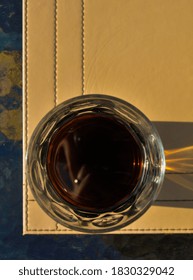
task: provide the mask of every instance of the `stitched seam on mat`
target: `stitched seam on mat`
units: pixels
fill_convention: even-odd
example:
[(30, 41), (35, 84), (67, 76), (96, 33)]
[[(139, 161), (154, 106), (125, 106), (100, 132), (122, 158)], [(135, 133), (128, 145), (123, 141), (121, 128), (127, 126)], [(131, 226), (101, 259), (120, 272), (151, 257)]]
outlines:
[[(153, 232), (160, 231), (191, 231), (192, 233), (193, 229), (193, 228), (175, 228), (177, 229), (173, 228), (152, 228), (142, 229), (138, 228), (140, 229), (128, 229), (120, 230), (120, 232), (143, 232), (150, 231), (148, 232), (153, 231)], [(33, 231), (38, 231), (49, 232), (53, 232), (57, 230), (55, 229), (29, 229), (28, 232)], [(64, 231), (65, 232), (71, 232), (71, 230), (67, 229), (57, 229), (58, 233), (60, 230), (60, 232)], [(105, 234), (114, 234), (114, 231), (110, 232)], [(78, 234), (78, 233), (79, 232), (75, 233)], [(99, 234), (101, 235), (100, 232)]]
[[(148, 231), (193, 231), (193, 228), (175, 228), (177, 229), (173, 228), (165, 228), (167, 229), (163, 228), (152, 228), (142, 229), (138, 228), (140, 229), (123, 229), (118, 231), (122, 232), (135, 231), (139, 231), (143, 232)], [(58, 229), (58, 231), (66, 231), (66, 229)], [(106, 233), (107, 234), (114, 234), (114, 231), (110, 231), (112, 232)]]
[[(42, 232), (54, 232), (57, 230), (55, 229), (29, 229), (28, 232), (37, 232), (35, 231)], [(71, 231), (67, 229), (63, 229), (63, 230), (58, 229), (58, 231), (62, 231), (71, 232)]]
[[(55, 0), (54, 3), (54, 107), (56, 107), (58, 102), (57, 92), (58, 88), (57, 89), (58, 78), (57, 74), (58, 68), (58, 0)], [(57, 223), (55, 224), (56, 228), (52, 231), (57, 231), (58, 227)], [(48, 232), (53, 230), (47, 230)], [(42, 230), (38, 230), (36, 231), (40, 231)]]
[(54, 106), (56, 106), (58, 102), (57, 92), (58, 88), (57, 89), (58, 78), (57, 74), (58, 68), (58, 0), (55, 0), (54, 3)]
[(193, 228), (146, 228), (142, 229), (144, 228), (140, 228), (138, 229), (121, 229), (120, 232), (135, 231), (143, 232), (148, 231), (193, 231)]
[[(26, 0), (25, 3), (25, 119), (26, 117), (25, 124), (25, 152), (27, 151), (28, 141), (28, 126), (29, 122), (28, 115), (28, 0)], [(28, 202), (28, 191), (27, 182), (27, 178), (25, 178), (25, 196), (26, 201), (25, 210), (26, 215), (25, 219), (26, 229), (27, 231), (29, 227), (28, 224), (29, 220), (28, 217), (29, 213)]]
[(82, 22), (81, 21), (82, 33), (82, 95), (86, 94), (85, 93), (85, 1), (83, 0), (81, 0), (82, 16), (81, 20)]
[[(148, 231), (193, 231), (193, 228), (175, 228), (177, 229), (173, 228), (165, 228), (167, 229), (163, 228), (164, 229), (160, 228), (162, 229), (158, 228), (150, 228), (144, 229), (141, 228), (137, 229), (124, 229), (120, 230), (120, 232), (123, 231), (121, 232), (135, 231), (139, 231), (143, 232)], [(56, 231), (67, 231), (71, 232), (70, 230), (66, 229), (59, 229)], [(113, 234), (114, 232), (115, 231), (111, 231), (111, 232), (105, 234)], [(78, 231), (77, 232), (78, 234)]]

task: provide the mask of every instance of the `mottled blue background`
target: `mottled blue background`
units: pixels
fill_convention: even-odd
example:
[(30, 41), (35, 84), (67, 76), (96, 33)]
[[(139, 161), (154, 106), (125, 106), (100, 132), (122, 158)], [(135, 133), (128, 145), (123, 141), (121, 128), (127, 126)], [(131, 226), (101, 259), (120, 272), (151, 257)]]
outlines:
[(193, 259), (193, 235), (106, 235), (102, 236), (92, 235), (67, 235), (61, 236), (43, 235), (22, 236), (22, 130), (21, 114), (22, 110), (22, 93), (21, 82), (22, 72), (21, 68), (22, 36), (22, 5), (21, 1), (13, 0), (0, 0), (0, 259)]

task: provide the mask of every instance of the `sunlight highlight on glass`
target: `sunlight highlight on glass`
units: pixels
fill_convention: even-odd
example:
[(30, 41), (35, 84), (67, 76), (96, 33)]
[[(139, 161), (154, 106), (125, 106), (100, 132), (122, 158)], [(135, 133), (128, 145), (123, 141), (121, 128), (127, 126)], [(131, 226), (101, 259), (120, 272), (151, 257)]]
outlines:
[(166, 173), (184, 173), (189, 174), (193, 173), (193, 146), (187, 146), (189, 147), (178, 148), (180, 149), (165, 150), (166, 166)]

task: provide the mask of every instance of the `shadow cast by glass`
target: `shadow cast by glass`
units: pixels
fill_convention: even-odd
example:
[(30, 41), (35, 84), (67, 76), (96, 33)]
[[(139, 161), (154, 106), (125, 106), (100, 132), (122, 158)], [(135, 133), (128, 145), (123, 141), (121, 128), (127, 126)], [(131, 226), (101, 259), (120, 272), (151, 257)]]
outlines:
[(159, 203), (159, 206), (165, 206), (189, 208), (193, 208), (193, 122), (154, 122), (155, 125), (159, 133), (163, 143), (166, 160), (166, 173), (162, 189), (156, 201)]

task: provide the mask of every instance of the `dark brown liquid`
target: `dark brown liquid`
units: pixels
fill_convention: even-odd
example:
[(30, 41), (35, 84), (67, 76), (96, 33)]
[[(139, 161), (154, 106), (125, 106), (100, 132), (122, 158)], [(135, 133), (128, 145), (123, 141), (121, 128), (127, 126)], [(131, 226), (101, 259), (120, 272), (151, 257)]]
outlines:
[(52, 137), (49, 147), (47, 159), (47, 169), (49, 178), (58, 194), (66, 201), (80, 209), (88, 211), (103, 211), (108, 208), (113, 208), (120, 205), (127, 200), (139, 181), (142, 170), (143, 157), (140, 147), (131, 133), (129, 128), (116, 120), (115, 118), (104, 115), (93, 114), (89, 113), (76, 117), (65, 124)]

